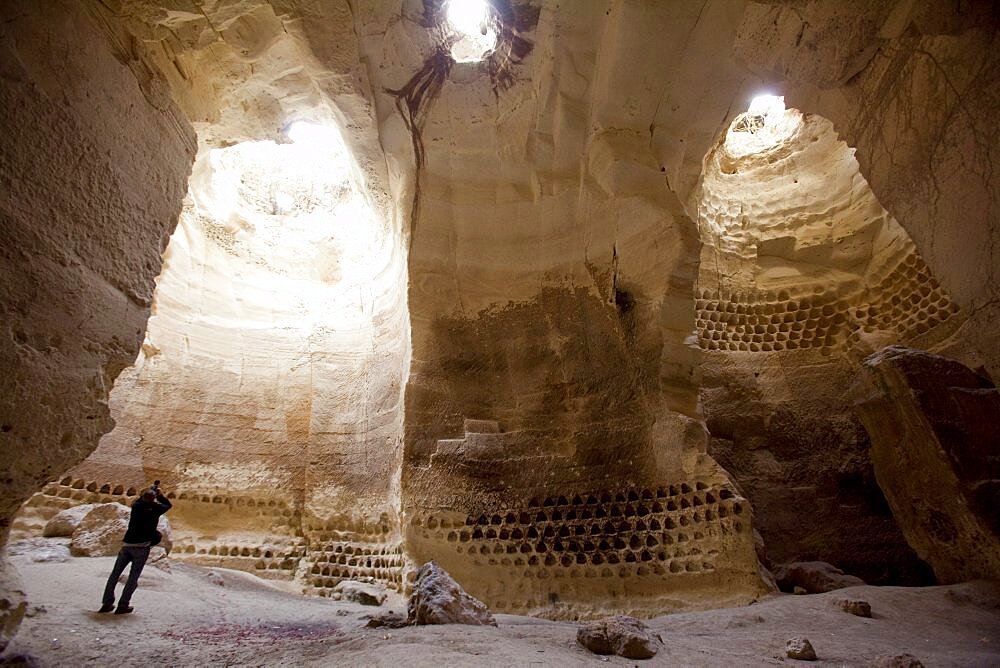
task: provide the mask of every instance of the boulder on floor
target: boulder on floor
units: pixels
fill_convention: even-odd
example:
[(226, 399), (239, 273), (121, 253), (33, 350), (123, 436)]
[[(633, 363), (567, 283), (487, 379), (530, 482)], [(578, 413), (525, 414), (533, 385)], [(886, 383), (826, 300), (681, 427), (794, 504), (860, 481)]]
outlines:
[(413, 592), (408, 603), (407, 623), (418, 625), (445, 624), (496, 625), (496, 621), (485, 604), (466, 593), (456, 581), (434, 561), (426, 562), (418, 571), (413, 586)]
[(344, 580), (336, 585), (333, 592), (341, 594), (340, 600), (354, 602), (362, 605), (375, 606), (380, 606), (385, 601), (387, 594), (383, 589), (375, 585), (349, 580)]
[(912, 654), (905, 653), (901, 654), (891, 654), (878, 656), (873, 664), (875, 668), (924, 668), (924, 664)]
[(68, 537), (72, 535), (83, 519), (89, 512), (95, 508), (97, 504), (82, 504), (61, 511), (51, 518), (46, 524), (43, 530), (43, 536), (48, 537)]
[(855, 576), (846, 574), (841, 570), (828, 563), (819, 561), (793, 562), (780, 565), (773, 569), (773, 574), (781, 591), (794, 592), (797, 586), (809, 594), (822, 593), (852, 586), (863, 586), (866, 582)]
[(646, 659), (654, 656), (662, 642), (659, 636), (648, 629), (644, 623), (633, 617), (619, 615), (590, 623), (580, 628), (577, 633), (577, 642), (595, 654), (604, 655), (615, 654), (631, 659)]
[(944, 583), (1000, 578), (1000, 456), (1000, 392), (989, 379), (950, 359), (902, 346), (890, 346), (868, 357), (853, 388), (856, 409), (870, 437), (873, 467), (879, 484), (906, 539), (920, 557), (929, 563), (939, 581)]
[(369, 618), (366, 627), (371, 628), (401, 628), (407, 625), (407, 617), (395, 611), (387, 611), (375, 615)]
[(786, 654), (789, 658), (807, 661), (813, 661), (817, 660), (817, 656), (813, 647), (808, 639), (799, 637), (786, 640)]
[[(73, 556), (97, 557), (102, 556), (115, 556), (118, 552), (127, 529), (131, 510), (118, 502), (96, 505), (80, 522), (73, 534), (70, 549)], [(157, 528), (162, 535), (162, 540), (158, 547), (163, 548), (168, 555), (172, 545), (172, 534), (168, 520), (162, 515), (158, 522)]]
[(834, 604), (847, 613), (862, 617), (871, 618), (872, 614), (871, 606), (867, 601), (854, 599), (838, 599)]

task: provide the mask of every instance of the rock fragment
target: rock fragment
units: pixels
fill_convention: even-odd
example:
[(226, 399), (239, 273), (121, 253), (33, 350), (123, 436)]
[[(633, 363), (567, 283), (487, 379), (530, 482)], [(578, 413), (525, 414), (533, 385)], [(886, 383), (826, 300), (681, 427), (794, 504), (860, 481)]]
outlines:
[[(131, 509), (119, 503), (97, 504), (79, 523), (73, 534), (70, 551), (73, 556), (81, 556), (92, 557), (117, 555), (128, 526)], [(158, 547), (164, 549), (168, 555), (172, 545), (172, 536), (169, 523), (165, 517), (161, 515), (157, 527), (163, 537)], [(152, 553), (150, 558), (156, 558)]]
[(872, 612), (870, 604), (866, 601), (854, 599), (838, 599), (835, 603), (836, 606), (851, 614), (861, 617), (872, 618)]
[(914, 656), (906, 653), (891, 655), (883, 655), (876, 658), (874, 665), (875, 668), (923, 668), (923, 664)]
[(848, 575), (831, 564), (819, 560), (809, 562), (793, 562), (780, 565), (773, 570), (773, 574), (781, 591), (792, 592), (799, 586), (809, 594), (822, 593), (852, 586), (862, 586), (866, 583), (856, 576)]
[(122, 539), (127, 529), (131, 509), (119, 503), (100, 504), (91, 509), (74, 530), (70, 550), (73, 556), (95, 557), (102, 556), (113, 556), (117, 554), (121, 546)]
[(817, 659), (817, 655), (808, 639), (800, 637), (796, 637), (786, 641), (786, 654), (789, 658), (807, 661), (813, 661)]
[(61, 511), (51, 518), (46, 524), (43, 530), (43, 537), (68, 537), (72, 535), (83, 519), (89, 512), (95, 508), (97, 504), (82, 504)]
[(995, 456), (1000, 446), (1000, 390), (989, 380), (959, 362), (923, 351), (894, 345), (887, 347), (865, 359), (859, 377), (852, 389), (858, 414), (871, 438), (871, 458), (877, 481), (907, 542), (932, 568), (938, 581), (943, 584), (979, 579), (1000, 579), (1000, 460)]
[(496, 625), (496, 621), (485, 604), (466, 593), (456, 581), (433, 560), (422, 565), (417, 573), (408, 607), (407, 623), (418, 625), (445, 624)]
[(632, 617), (619, 615), (588, 624), (578, 629), (577, 642), (595, 654), (604, 655), (615, 654), (631, 659), (647, 659), (655, 656), (662, 641), (658, 635), (649, 630), (644, 623)]
[(36, 537), (23, 540), (16, 541), (8, 545), (8, 554), (12, 556), (26, 556), (35, 562), (64, 562), (70, 559), (70, 552), (65, 542)]
[(388, 611), (376, 615), (369, 618), (366, 627), (371, 628), (401, 628), (407, 625), (407, 620), (405, 616), (397, 612), (392, 611)]
[(342, 594), (340, 600), (344, 600), (354, 602), (362, 605), (375, 606), (380, 606), (386, 600), (386, 593), (376, 586), (359, 582), (348, 580), (344, 580), (335, 586), (334, 593)]

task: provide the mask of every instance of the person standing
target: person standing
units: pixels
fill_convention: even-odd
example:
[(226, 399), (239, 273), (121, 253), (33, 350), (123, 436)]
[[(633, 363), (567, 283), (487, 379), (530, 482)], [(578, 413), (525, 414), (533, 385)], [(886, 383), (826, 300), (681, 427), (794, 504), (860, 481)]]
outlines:
[[(160, 516), (170, 510), (172, 503), (160, 492), (159, 481), (155, 481), (152, 487), (143, 491), (140, 497), (133, 503), (128, 528), (124, 536), (122, 545), (104, 591), (102, 605), (99, 612), (104, 613), (114, 610), (114, 614), (127, 614), (133, 611), (130, 602), (152, 547), (160, 542), (162, 536), (156, 527)], [(128, 564), (132, 565), (116, 609), (115, 607), (115, 588), (120, 576)]]

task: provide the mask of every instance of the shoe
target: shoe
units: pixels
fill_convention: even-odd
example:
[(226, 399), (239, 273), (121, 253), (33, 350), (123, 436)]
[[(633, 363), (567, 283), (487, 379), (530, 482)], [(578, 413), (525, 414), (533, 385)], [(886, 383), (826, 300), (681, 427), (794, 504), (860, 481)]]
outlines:
[(130, 606), (126, 606), (124, 607), (120, 606), (115, 610), (114, 614), (118, 615), (127, 614), (133, 612), (134, 608)]
[(107, 613), (112, 611), (115, 607), (113, 603), (111, 604), (103, 604), (101, 608), (100, 608), (98, 612), (101, 613)]

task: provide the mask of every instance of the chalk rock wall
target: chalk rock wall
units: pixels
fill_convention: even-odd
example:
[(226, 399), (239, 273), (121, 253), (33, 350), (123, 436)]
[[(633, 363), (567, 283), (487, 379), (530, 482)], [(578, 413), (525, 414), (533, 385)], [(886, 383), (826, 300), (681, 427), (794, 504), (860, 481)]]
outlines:
[[(15, 511), (39, 487), (87, 455), (111, 425), (106, 398), (115, 376), (134, 359), (142, 339), (161, 251), (175, 224), (195, 148), (194, 135), (174, 104), (158, 95), (139, 59), (141, 47), (110, 42), (104, 25), (78, 2), (55, 0), (49, 3), (7, 2), (0, 9), (0, 111), (5, 137), (0, 156), (0, 371), (0, 544), (5, 544)], [(17, 578), (0, 557), (0, 651), (15, 632), (25, 609)]]
[(354, 55), (350, 41), (332, 51), (328, 43), (350, 18), (336, 2), (319, 13), (252, 2), (181, 14), (141, 1), (110, 6), (127, 35), (146, 41), (171, 90), (199, 132), (200, 149), (179, 224), (164, 255), (148, 331), (136, 364), (120, 376), (110, 402), (117, 425), (89, 459), (52, 483), (23, 512), (19, 527), (27, 530), (59, 508), (83, 500), (128, 500), (153, 479), (160, 479), (174, 500), (175, 554), (197, 562), (244, 569), (272, 578), (298, 578), (312, 591), (325, 595), (343, 577), (376, 577), (391, 586), (401, 587), (403, 562), (396, 517), (402, 422), (401, 400), (409, 333), (405, 297), (405, 258), (400, 227), (383, 172), (364, 82), (343, 67)]
[[(875, 582), (919, 582), (929, 575), (903, 540), (872, 474), (866, 433), (853, 414), (848, 388), (858, 361), (880, 346), (906, 341), (924, 347), (942, 346), (966, 318), (933, 277), (900, 225), (880, 206), (861, 174), (853, 154), (825, 119), (778, 106), (763, 116), (751, 112), (737, 119), (706, 158), (697, 207), (703, 244), (696, 317), (700, 344), (705, 350), (703, 395), (714, 450), (735, 474), (760, 512), (759, 526), (773, 561), (826, 560)], [(811, 507), (810, 520), (803, 531), (802, 503)]]
[(953, 5), (930, 2), (840, 3), (808, 2), (801, 8), (763, 3), (747, 7), (733, 50), (763, 77), (785, 79), (789, 105), (827, 117), (847, 144), (856, 148), (861, 171), (878, 200), (904, 228), (937, 281), (969, 316), (953, 353), (973, 367), (985, 366), (995, 374), (1000, 368), (997, 319), (1000, 258), (996, 241), (1000, 184), (992, 170), (982, 168), (997, 160), (995, 100), (991, 95), (1000, 74), (1000, 57), (996, 48), (998, 20), (995, 7), (982, 3)]
[(622, 47), (589, 40), (606, 19), (603, 6), (546, 7), (536, 16), (527, 5), (511, 5), (502, 27), (522, 51), (505, 42), (489, 64), (440, 64), (425, 13), (390, 18), (366, 47), (386, 92), (379, 102), (400, 111), (408, 127), (383, 127), (383, 135), (412, 138), (417, 158), (409, 260), (409, 293), (413, 354), (407, 391), (402, 507), (407, 549), (417, 563), (433, 558), (457, 578), (467, 591), (501, 611), (552, 615), (595, 614), (608, 607), (636, 612), (750, 600), (762, 590), (752, 547), (751, 510), (705, 450), (705, 432), (697, 401), (698, 352), (692, 334), (697, 231), (664, 181), (659, 164), (649, 152), (644, 120), (601, 107), (616, 87)]
[[(161, 252), (177, 220), (195, 147), (195, 136), (175, 105), (145, 81), (139, 46), (125, 46), (110, 40), (101, 20), (78, 2), (14, 2), (4, 4), (1, 49), (4, 82), (0, 96), (7, 133), (0, 159), (4, 196), (0, 208), (0, 369), (0, 450), (5, 474), (0, 482), (0, 542), (5, 539), (13, 513), (25, 498), (92, 450), (98, 438), (112, 426), (105, 398), (117, 374), (134, 360), (144, 334)], [(74, 57), (66, 59), (67, 49), (52, 46), (73, 44)]]
[(866, 359), (853, 390), (860, 415), (873, 439), (872, 457), (877, 477), (910, 544), (931, 564), (940, 582), (948, 583), (979, 579), (996, 579), (1000, 573), (1000, 486), (997, 481), (1000, 471), (995, 454), (1000, 446), (1000, 428), (996, 419), (1000, 411), (1000, 393), (992, 382), (953, 360), (900, 346), (890, 346)]
[[(857, 2), (495, 3), (501, 46), (483, 65), (450, 62), (438, 1), (367, 2), (89, 0), (4, 6), (2, 104), (15, 129), (3, 154), (3, 362), (4, 513), (49, 479), (42, 505), (128, 498), (153, 476), (174, 484), (187, 557), (302, 580), (323, 594), (342, 577), (367, 575), (399, 585), (405, 559), (438, 558), (470, 592), (505, 611), (584, 615), (611, 606), (643, 611), (749, 600), (759, 591), (747, 500), (706, 450), (703, 398), (718, 455), (748, 490), (756, 480), (826, 481), (764, 504), (782, 536), (816, 506), (835, 519), (817, 539), (821, 547), (843, 541), (854, 521), (861, 535), (888, 537), (858, 554), (856, 562), (908, 566), (865, 468), (865, 441), (838, 390), (812, 394), (799, 388), (841, 387), (862, 353), (892, 340), (944, 349), (971, 366), (998, 370), (995, 181), (996, 18), (988, 3)], [(231, 217), (193, 182), (175, 249), (167, 252), (150, 338), (136, 361), (163, 249), (180, 209), (198, 132), (199, 175), (210, 174), (210, 152), (259, 141), (283, 142), (293, 118), (338, 126), (382, 240), (367, 269), (377, 287), (348, 300), (336, 247), (313, 276), (296, 272), (313, 247), (294, 256), (270, 222), (297, 220), (268, 188), (239, 205), (255, 214)], [(781, 160), (750, 169), (767, 188), (752, 216), (767, 232), (747, 246), (731, 207), (748, 193), (716, 191), (707, 216), (719, 232), (699, 259), (704, 159), (752, 96), (771, 86), (791, 105), (832, 122), (800, 156), (829, 187), (807, 204), (794, 196)], [(115, 400), (119, 426), (81, 470), (65, 475), (111, 426), (104, 402), (115, 375), (134, 361)], [(359, 318), (350, 333), (322, 324), (334, 311)], [(832, 131), (858, 152), (851, 166)], [(770, 449), (783, 438), (793, 451), (787, 457)]]

